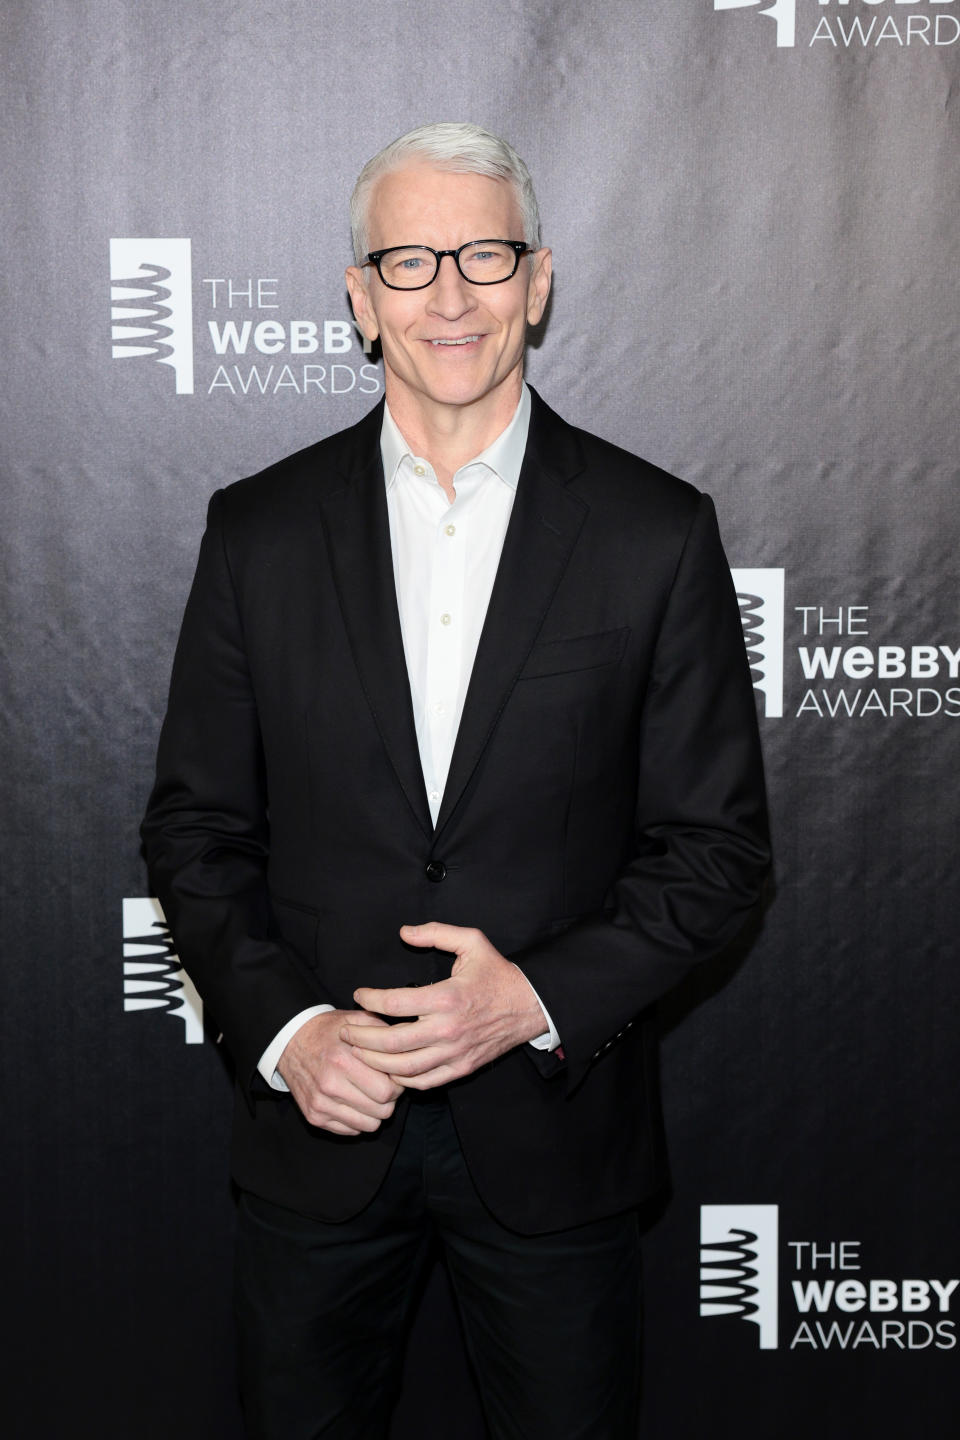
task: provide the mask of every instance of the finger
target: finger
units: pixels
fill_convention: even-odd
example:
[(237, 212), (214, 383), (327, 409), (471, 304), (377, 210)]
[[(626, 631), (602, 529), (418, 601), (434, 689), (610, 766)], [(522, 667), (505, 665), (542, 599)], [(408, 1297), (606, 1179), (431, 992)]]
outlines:
[(372, 1080), (368, 1069), (354, 1054), (350, 1047), (338, 1043), (338, 1049), (321, 1064), (291, 1067), (284, 1077), (298, 1101), (302, 1101), (312, 1110), (322, 1109), (325, 1104), (340, 1104), (359, 1105), (370, 1113), (377, 1113), (375, 1106), (385, 1104), (390, 1098), (380, 1083)]
[(356, 1116), (361, 1115), (378, 1123), (392, 1115), (395, 1098), (387, 1084), (357, 1057), (350, 1048), (342, 1046), (333, 1061), (304, 1088), (305, 1097), (312, 1112), (335, 1114), (341, 1108), (351, 1112), (348, 1116), (338, 1115), (349, 1124), (356, 1125)]
[(346, 1124), (365, 1129), (374, 1129), (393, 1114), (396, 1098), (389, 1076), (378, 1073), (351, 1054), (350, 1059), (351, 1066), (361, 1073), (365, 1083), (382, 1094), (389, 1095), (388, 1099), (375, 1099), (362, 1088), (342, 1076), (334, 1088), (329, 1086), (312, 1097), (313, 1107), (317, 1113), (326, 1112)]
[(345, 1011), (340, 1013), (347, 1018), (349, 1023), (361, 1023), (373, 1027), (387, 1027), (389, 1023), (379, 1015), (361, 1009), (356, 1011)]
[(399, 932), (405, 942), (422, 948), (431, 947), (458, 954), (472, 947), (480, 936), (480, 932), (473, 928), (450, 925), (442, 922), (426, 922), (416, 925), (403, 925)]
[(364, 1061), (360, 1053), (352, 1050), (349, 1053), (349, 1080), (352, 1088), (345, 1097), (349, 1103), (356, 1103), (353, 1097), (361, 1094), (364, 1098), (363, 1108), (369, 1112), (372, 1105), (374, 1113), (385, 1119), (392, 1110), (397, 1094), (395, 1088), (381, 1068), (371, 1066)]
[(430, 1071), (448, 1057), (432, 1047), (401, 1054), (384, 1054), (373, 1051), (355, 1051), (364, 1064), (390, 1077), (403, 1077), (405, 1084), (406, 1078)]
[(461, 1078), (463, 1072), (448, 1064), (442, 1064), (420, 1074), (408, 1076), (397, 1074), (393, 1076), (399, 1085), (406, 1089), (423, 1091), (451, 1083), (454, 1080)]
[(381, 1124), (382, 1119), (364, 1114), (349, 1104), (332, 1101), (326, 1097), (320, 1097), (317, 1101), (301, 1106), (305, 1118), (313, 1127), (331, 1130), (335, 1133), (356, 1135), (375, 1131)]
[[(365, 1133), (372, 1133), (379, 1128), (380, 1121), (345, 1110), (334, 1115), (325, 1115), (312, 1122), (319, 1128), (329, 1129), (335, 1133), (358, 1135)], [(337, 1118), (341, 1113), (344, 1118)]]
[(398, 1018), (414, 1018), (436, 1007), (437, 991), (439, 986), (448, 982), (438, 982), (430, 985), (392, 989), (373, 989), (362, 987), (355, 991), (354, 997), (363, 1008), (380, 1016), (387, 1015)]
[[(383, 1099), (369, 1093), (364, 1084), (383, 1093), (384, 1087), (378, 1077), (378, 1073), (373, 1067), (363, 1064), (363, 1085), (352, 1082), (348, 1086), (341, 1087), (340, 1093), (327, 1098), (335, 1104), (347, 1107), (355, 1114), (379, 1122), (388, 1118), (393, 1113), (395, 1097)], [(355, 1061), (360, 1057), (351, 1056)], [(353, 1118), (349, 1123), (357, 1123)]]
[(360, 1025), (344, 1025), (338, 1033), (344, 1042), (363, 1051), (369, 1050), (388, 1055), (419, 1049), (435, 1042), (438, 1037), (433, 1033), (434, 1027), (429, 1020), (419, 1020), (384, 1027), (381, 1031)]
[(393, 1112), (395, 1101), (378, 1110), (358, 1092), (355, 1104), (352, 1100), (335, 1098), (328, 1095), (306, 1096), (298, 1103), (309, 1124), (327, 1128), (332, 1120), (357, 1132), (376, 1130)]

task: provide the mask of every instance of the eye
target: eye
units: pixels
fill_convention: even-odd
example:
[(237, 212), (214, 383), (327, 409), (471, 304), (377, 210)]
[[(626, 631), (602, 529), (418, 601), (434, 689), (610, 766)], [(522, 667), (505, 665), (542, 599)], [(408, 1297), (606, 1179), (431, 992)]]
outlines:
[(433, 264), (433, 255), (419, 247), (400, 247), (383, 257), (381, 273), (386, 277), (398, 288), (414, 288), (413, 281), (418, 285), (429, 279)]

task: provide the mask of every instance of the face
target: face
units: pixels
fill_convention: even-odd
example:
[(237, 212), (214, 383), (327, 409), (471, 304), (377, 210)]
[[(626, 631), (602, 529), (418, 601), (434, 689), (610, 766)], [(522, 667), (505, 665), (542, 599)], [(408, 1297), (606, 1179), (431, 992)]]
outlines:
[[(381, 339), (388, 401), (429, 411), (434, 407), (494, 406), (504, 398), (514, 405), (519, 397), (526, 326), (540, 320), (550, 288), (550, 251), (542, 248), (532, 262), (524, 255), (512, 280), (480, 287), (462, 278), (451, 256), (442, 260), (436, 280), (424, 290), (403, 292), (387, 288), (373, 266), (348, 268), (347, 281), (357, 322), (367, 339)], [(423, 244), (438, 250), (453, 249), (474, 239), (523, 239), (522, 219), (511, 184), (482, 175), (450, 173), (419, 164), (385, 174), (374, 187), (368, 214), (368, 244), (371, 251), (404, 244)]]

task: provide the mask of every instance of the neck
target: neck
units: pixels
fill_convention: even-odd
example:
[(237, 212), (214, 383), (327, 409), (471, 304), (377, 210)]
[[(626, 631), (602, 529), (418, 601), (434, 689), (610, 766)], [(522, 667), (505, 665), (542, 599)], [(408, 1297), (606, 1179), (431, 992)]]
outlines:
[(396, 382), (388, 371), (385, 377), (385, 398), (394, 420), (412, 451), (428, 460), (449, 499), (456, 498), (451, 479), (457, 470), (480, 454), (507, 428), (515, 413), (522, 391), (522, 371), (518, 369), (493, 391), (467, 405), (453, 405), (434, 402)]

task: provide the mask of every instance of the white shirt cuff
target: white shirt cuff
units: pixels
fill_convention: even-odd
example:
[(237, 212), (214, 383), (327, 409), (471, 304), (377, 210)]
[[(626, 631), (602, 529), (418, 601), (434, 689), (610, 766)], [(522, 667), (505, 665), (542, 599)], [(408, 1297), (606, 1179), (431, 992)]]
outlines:
[(335, 1007), (329, 1004), (320, 1004), (306, 1009), (295, 1015), (281, 1030), (265, 1050), (258, 1063), (257, 1069), (271, 1089), (287, 1093), (290, 1089), (277, 1070), (277, 1066), (288, 1043), (295, 1033), (309, 1020), (317, 1015), (332, 1011)]
[(540, 1007), (548, 1028), (541, 1034), (527, 1043), (542, 1051), (552, 1051), (560, 1047), (561, 1041), (550, 1015), (532, 984), (519, 966), (515, 966), (524, 976)]

